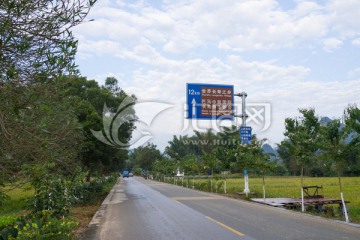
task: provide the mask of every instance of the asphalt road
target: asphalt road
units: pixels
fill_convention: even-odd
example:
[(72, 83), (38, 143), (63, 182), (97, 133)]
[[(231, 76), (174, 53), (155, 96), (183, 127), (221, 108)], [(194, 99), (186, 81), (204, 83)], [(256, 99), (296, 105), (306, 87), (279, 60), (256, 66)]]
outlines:
[(244, 240), (257, 239), (271, 240), (276, 239), (314, 239), (318, 240), (327, 239), (331, 240), (348, 239), (360, 240), (360, 227), (356, 225), (351, 225), (281, 209), (240, 200), (233, 199), (217, 195), (184, 188), (141, 178), (134, 177), (127, 179), (120, 179), (106, 199), (93, 219), (83, 239), (115, 240), (119, 239), (130, 240), (150, 240), (187, 239), (191, 240), (212, 239), (220, 240), (229, 239), (240, 239)]

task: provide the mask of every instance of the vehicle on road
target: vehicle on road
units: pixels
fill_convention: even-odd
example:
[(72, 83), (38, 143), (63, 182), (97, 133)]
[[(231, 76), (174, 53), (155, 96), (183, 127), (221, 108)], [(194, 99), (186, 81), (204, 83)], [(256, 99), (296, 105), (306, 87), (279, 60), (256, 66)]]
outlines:
[(134, 176), (132, 172), (130, 172), (129, 175), (129, 177), (133, 177)]
[(128, 178), (129, 176), (129, 170), (123, 170), (122, 173), (122, 177), (125, 178), (125, 177)]

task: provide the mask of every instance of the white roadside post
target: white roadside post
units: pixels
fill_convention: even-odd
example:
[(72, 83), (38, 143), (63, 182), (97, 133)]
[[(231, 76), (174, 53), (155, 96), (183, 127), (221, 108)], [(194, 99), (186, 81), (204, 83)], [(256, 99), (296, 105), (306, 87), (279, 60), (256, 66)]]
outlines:
[(346, 222), (349, 222), (349, 218), (348, 216), (347, 209), (343, 195), (342, 191), (341, 194), (341, 198), (343, 209), (344, 214)]
[(244, 192), (248, 198), (248, 195), (250, 192), (248, 178), (248, 169), (245, 169), (244, 172), (244, 186), (245, 184), (244, 188)]
[(302, 201), (301, 199), (302, 208), (302, 212), (306, 211), (305, 210), (304, 201), (304, 191), (302, 186), (301, 191), (301, 197)]

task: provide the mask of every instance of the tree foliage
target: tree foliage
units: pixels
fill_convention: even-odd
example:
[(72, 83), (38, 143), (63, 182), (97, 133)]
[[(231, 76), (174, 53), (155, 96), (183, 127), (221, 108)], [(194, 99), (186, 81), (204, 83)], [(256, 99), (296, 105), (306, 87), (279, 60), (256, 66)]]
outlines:
[[(345, 110), (345, 121), (343, 124), (340, 119), (326, 119), (317, 123), (313, 109), (308, 122), (314, 124), (303, 124), (303, 120), (296, 118), (286, 119), (286, 132), (287, 138), (278, 145), (278, 152), (287, 168), (292, 175), (301, 175), (302, 165), (305, 170), (305, 175), (312, 176), (334, 176), (342, 174), (350, 176), (359, 174), (360, 163), (359, 158), (360, 154), (359, 149), (357, 129), (360, 117), (359, 111), (356, 105), (349, 105)], [(304, 139), (308, 139), (307, 143)]]
[[(96, 0), (32, 0), (5, 0), (0, 2), (0, 139), (0, 187), (11, 182), (21, 184), (20, 180), (29, 180), (35, 189), (34, 211), (51, 208), (58, 211), (66, 210), (69, 202), (64, 200), (70, 189), (66, 184), (72, 184), (77, 174), (83, 176), (83, 172), (102, 174), (117, 170), (127, 155), (126, 149), (116, 149), (95, 139), (90, 130), (102, 130), (103, 103), (108, 104), (110, 110), (116, 109), (122, 100), (129, 96), (117, 86), (117, 79), (107, 78), (105, 86), (100, 86), (95, 82), (77, 76), (78, 71), (74, 60), (78, 43), (72, 34), (72, 28), (83, 22)], [(116, 130), (122, 142), (128, 143), (135, 123), (129, 121)], [(4, 196), (0, 188), (0, 199)], [(130, 113), (134, 115), (134, 110), (130, 108)]]
[(80, 0), (76, 1), (60, 0), (4, 0), (0, 2), (0, 63), (1, 83), (15, 81), (24, 83), (35, 82), (39, 83), (48, 81), (64, 74), (73, 74), (77, 72), (74, 60), (77, 47), (77, 41), (72, 34), (71, 29), (82, 22), (96, 0)]
[(56, 162), (59, 166), (58, 170), (72, 168), (73, 162), (76, 157), (81, 139), (80, 129), (74, 113), (68, 101), (62, 99), (57, 90), (57, 85), (53, 82), (59, 76), (66, 73), (75, 73), (76, 69), (74, 61), (77, 46), (77, 42), (72, 35), (71, 28), (81, 23), (95, 1), (73, 1), (59, 0), (55, 1), (41, 0), (28, 1), (24, 0), (5, 0), (0, 2), (0, 103), (0, 132), (1, 138), (0, 143), (1, 179), (8, 181), (19, 173), (19, 169), (25, 164), (40, 164), (45, 161)]
[[(107, 144), (100, 141), (94, 135), (92, 131), (104, 131), (110, 129), (104, 129), (105, 124), (104, 121), (113, 121), (106, 116), (112, 112), (116, 113), (117, 109), (128, 96), (117, 84), (116, 78), (108, 78), (107, 77), (105, 86), (100, 86), (93, 80), (90, 81), (83, 77), (71, 77), (65, 76), (58, 80), (64, 95), (71, 102), (78, 120), (82, 127), (84, 139), (81, 145), (81, 158), (82, 162), (89, 174), (99, 174), (106, 172), (118, 171), (123, 167), (127, 157), (127, 148), (118, 148), (110, 145), (111, 141)], [(111, 129), (117, 133), (113, 136), (117, 138), (116, 140), (127, 145), (130, 140), (135, 127), (133, 121), (123, 123), (119, 128)], [(131, 105), (126, 114), (131, 115), (131, 119), (136, 119), (135, 112)], [(109, 79), (111, 80), (111, 88), (109, 85)], [(105, 110), (110, 112), (104, 112)]]
[(299, 109), (299, 112), (303, 115), (298, 118), (285, 118), (285, 130), (284, 135), (289, 139), (289, 143), (293, 145), (293, 151), (295, 158), (297, 162), (301, 167), (301, 176), (303, 176), (307, 166), (311, 161), (315, 160), (315, 154), (319, 147), (319, 134), (320, 128), (319, 117), (315, 115), (315, 110), (312, 108), (308, 109)]
[[(230, 170), (233, 172), (241, 172), (246, 168), (252, 168), (254, 173), (262, 173), (267, 170), (268, 174), (276, 168), (270, 166), (277, 165), (275, 159), (271, 159), (268, 154), (263, 151), (262, 146), (266, 140), (258, 140), (255, 135), (252, 142), (247, 145), (242, 145), (239, 134), (239, 129), (235, 126), (230, 127), (223, 127), (221, 132), (215, 133), (210, 129), (203, 132), (198, 131), (194, 131), (194, 135), (190, 136), (173, 136), (173, 139), (165, 149), (165, 156), (171, 159), (172, 163), (175, 167), (185, 171), (185, 174), (209, 174), (220, 173), (221, 171)], [(156, 164), (156, 169), (164, 169), (165, 167), (160, 164), (167, 164), (167, 161), (158, 161)]]
[[(155, 167), (155, 163), (159, 164), (159, 160), (162, 163), (163, 159), (161, 152), (158, 150), (156, 145), (151, 143), (148, 143), (148, 144), (144, 146), (140, 146), (130, 151), (129, 156), (130, 161), (131, 163), (131, 167), (137, 168), (141, 168), (144, 170), (150, 170), (150, 171)], [(166, 171), (166, 168), (162, 168), (158, 164), (158, 168), (160, 167), (160, 169), (165, 169), (162, 171)]]

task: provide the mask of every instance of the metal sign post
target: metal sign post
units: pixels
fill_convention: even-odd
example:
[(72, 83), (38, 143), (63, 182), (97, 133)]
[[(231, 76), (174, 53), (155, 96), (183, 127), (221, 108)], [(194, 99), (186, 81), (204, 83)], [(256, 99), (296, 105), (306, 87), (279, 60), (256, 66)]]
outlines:
[[(246, 124), (246, 119), (248, 116), (246, 113), (246, 104), (245, 100), (247, 96), (248, 95), (244, 92), (237, 94), (234, 95), (237, 96), (238, 96), (242, 98), (242, 113), (239, 117), (243, 118), (242, 119), (242, 125), (240, 128), (240, 137), (242, 140), (242, 144), (247, 144), (251, 142), (252, 138), (252, 131), (251, 127), (247, 127)], [(250, 194), (248, 175), (248, 169), (245, 169), (244, 172), (244, 193), (248, 196), (249, 192)]]

